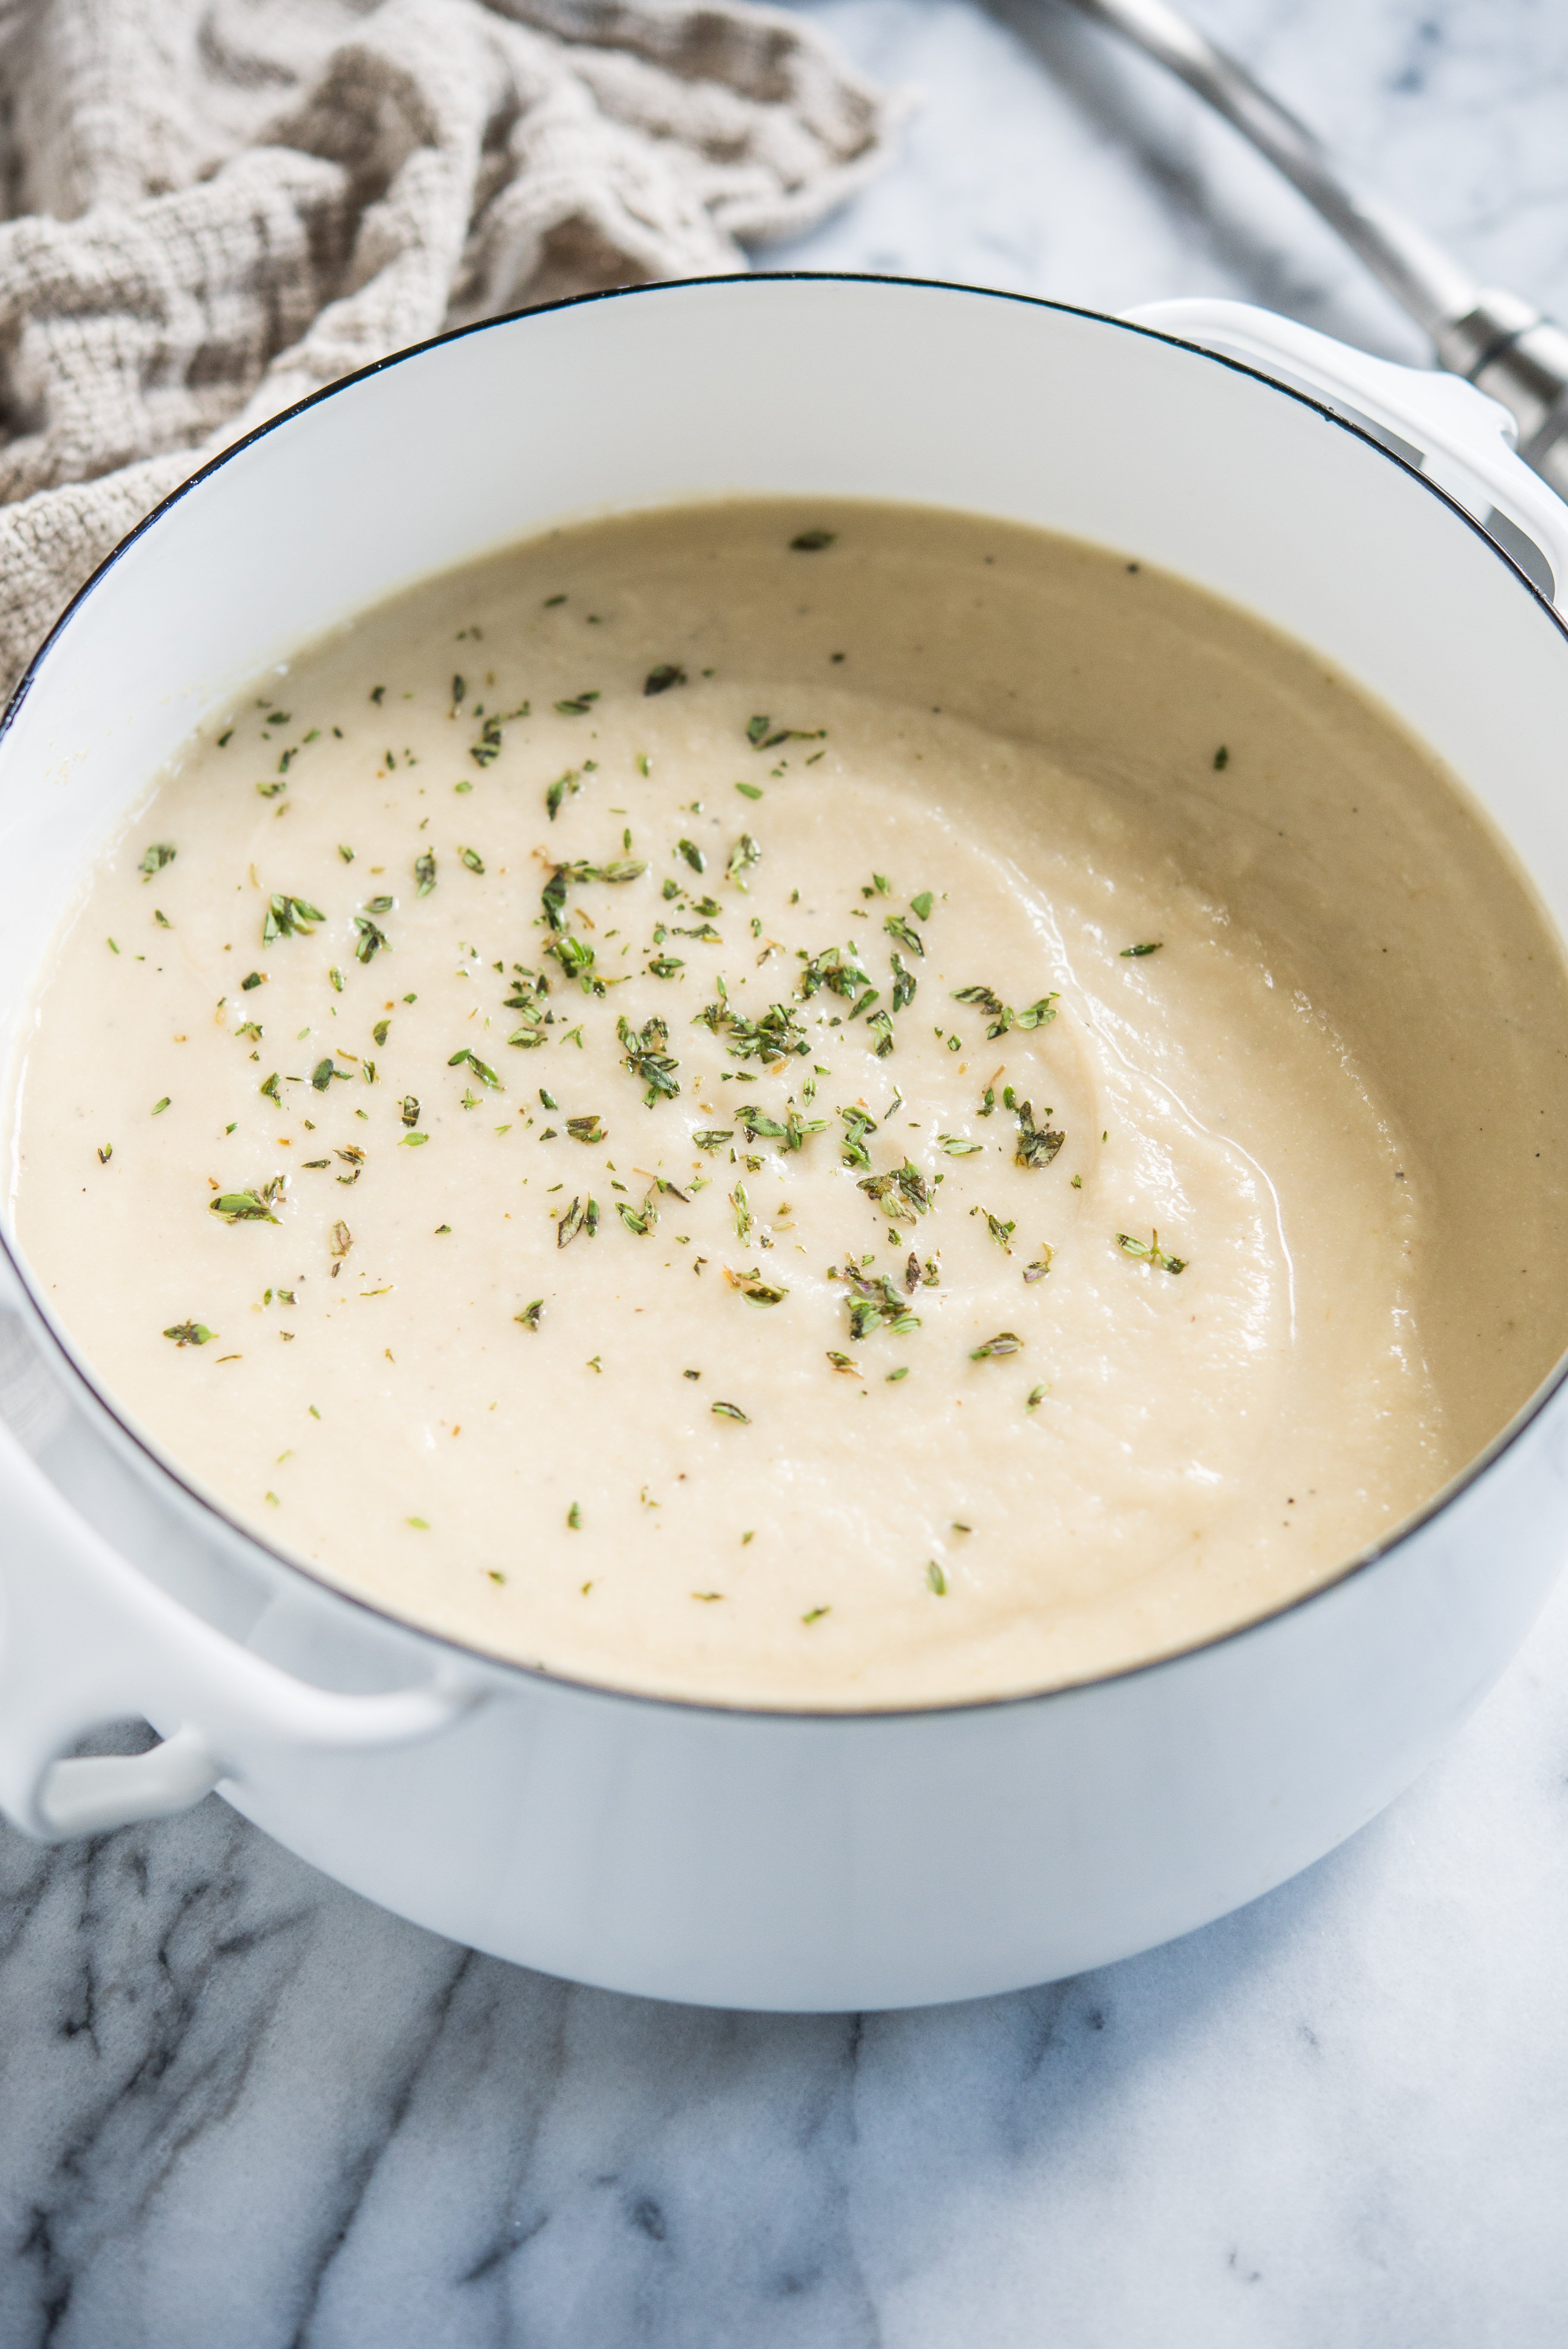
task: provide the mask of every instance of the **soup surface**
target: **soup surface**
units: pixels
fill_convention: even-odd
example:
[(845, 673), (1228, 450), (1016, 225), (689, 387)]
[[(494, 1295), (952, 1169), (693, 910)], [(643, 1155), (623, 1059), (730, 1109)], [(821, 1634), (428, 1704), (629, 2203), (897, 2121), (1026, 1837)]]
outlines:
[[(643, 1691), (802, 1708), (912, 1705), (1027, 1690), (1143, 1661), (1277, 1607), (1386, 1536), (1506, 1420), (1556, 1353), (1563, 1249), (1559, 1140), (1563, 977), (1545, 926), (1503, 854), (1434, 761), (1325, 664), (1187, 585), (1100, 550), (971, 518), (836, 502), (708, 505), (563, 531), (401, 596), (267, 676), (216, 712), (97, 866), (44, 983), (18, 1096), (15, 1214), (35, 1277), (99, 1380), (191, 1479), (289, 1555), (401, 1616), (508, 1658)], [(1526, 1185), (1511, 1233), (1477, 1230), (1476, 1183)]]

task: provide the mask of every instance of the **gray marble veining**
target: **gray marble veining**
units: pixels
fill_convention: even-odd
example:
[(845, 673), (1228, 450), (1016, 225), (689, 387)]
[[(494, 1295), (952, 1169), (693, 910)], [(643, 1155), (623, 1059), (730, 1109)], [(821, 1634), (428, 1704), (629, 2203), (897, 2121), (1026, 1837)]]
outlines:
[[(0, 1830), (0, 2349), (1555, 2349), (1568, 2325), (1568, 1592), (1446, 1761), (1377, 1825), (1291, 1887), (1188, 1941), (1083, 1980), (964, 2008), (863, 2019), (747, 2017), (666, 2008), (569, 1987), (456, 1950), (329, 1885), (211, 1800), (185, 1818), (47, 1853)], [(811, 9), (873, 73), (922, 92), (901, 164), (847, 214), (776, 260), (971, 279), (1107, 307), (1177, 293), (1222, 292), (1264, 302), (1398, 357), (1418, 354), (1410, 330), (1298, 203), (1188, 98), (1045, 0), (823, 0)], [(1479, 269), (1568, 311), (1568, 12), (1546, 0), (1202, 0), (1203, 21)]]

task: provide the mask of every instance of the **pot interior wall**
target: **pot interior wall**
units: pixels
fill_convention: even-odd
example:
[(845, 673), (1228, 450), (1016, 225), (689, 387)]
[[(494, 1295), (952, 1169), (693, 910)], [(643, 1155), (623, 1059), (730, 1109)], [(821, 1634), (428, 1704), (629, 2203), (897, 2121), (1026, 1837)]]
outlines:
[[(567, 518), (734, 492), (830, 493), (947, 505), (1063, 531), (1192, 579), (1312, 647), (1379, 698), (1449, 763), (1528, 873), (1550, 924), (1568, 928), (1568, 802), (1560, 776), (1568, 651), (1561, 628), (1484, 540), (1402, 467), (1305, 405), (1215, 360), (1105, 321), (959, 289), (774, 279), (658, 289), (504, 322), (391, 364), (285, 420), (221, 466), (127, 547), (53, 643), (0, 746), (0, 853), (15, 885), (0, 945), (0, 1044), (12, 1058), (33, 974), (89, 859), (210, 706), (262, 667), (405, 584)], [(1279, 943), (1282, 982), (1330, 999), (1354, 977), (1363, 1008), (1354, 1040), (1438, 1177), (1439, 1232), (1466, 1265), (1454, 1311), (1433, 1342), (1474, 1371), (1466, 1444), (1476, 1449), (1522, 1404), (1563, 1348), (1568, 1274), (1562, 1175), (1568, 1007), (1548, 927), (1522, 947), (1511, 898), (1416, 821), (1402, 833), (1385, 776), (1376, 837), (1357, 863), (1317, 854), (1310, 803), (1271, 841), (1239, 779), (1212, 771), (1185, 803), (1195, 877)], [(1064, 747), (1130, 797), (1170, 786), (1118, 754), (1116, 708), (1140, 684), (1060, 612), (1033, 682), (1043, 723), (1066, 645), (1102, 679), (1103, 724), (1057, 718)], [(1401, 952), (1404, 916), (1433, 885), (1453, 906), (1453, 984), (1443, 990)]]

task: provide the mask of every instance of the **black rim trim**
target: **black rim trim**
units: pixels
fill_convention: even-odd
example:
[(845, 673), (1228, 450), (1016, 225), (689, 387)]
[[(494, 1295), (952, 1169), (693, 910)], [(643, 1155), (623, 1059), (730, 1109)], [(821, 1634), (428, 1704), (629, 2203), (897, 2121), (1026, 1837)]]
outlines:
[[(1377, 1546), (1356, 1556), (1330, 1579), (1255, 1618), (1164, 1655), (1087, 1678), (1033, 1691), (924, 1705), (836, 1711), (738, 1703), (621, 1689), (513, 1661), (417, 1623), (339, 1586), (311, 1566), (277, 1550), (264, 1535), (196, 1488), (124, 1419), (80, 1362), (34, 1290), (6, 1232), (0, 1227), (0, 1247), (38, 1323), (72, 1377), (127, 1444), (174, 1485), (191, 1506), (262, 1551), (274, 1565), (301, 1575), (329, 1596), (405, 1634), (428, 1640), (468, 1661), (551, 1688), (604, 1700), (733, 1718), (807, 1723), (826, 1728), (1037, 1706), (1171, 1670), (1192, 1658), (1250, 1639), (1321, 1602), (1390, 1557), (1455, 1504), (1519, 1442), (1568, 1382), (1568, 1352), (1494, 1441), (1419, 1510)], [(0, 743), (7, 735), (43, 664), (76, 614), (132, 546), (190, 493), (257, 442), (320, 404), (380, 374), (449, 344), (552, 314), (597, 304), (647, 299), (696, 288), (749, 287), (760, 283), (844, 283), (958, 295), (1073, 317), (1165, 346), (1254, 382), (1313, 412), (1395, 466), (1466, 525), (1568, 641), (1568, 623), (1519, 564), (1453, 496), (1326, 402), (1253, 365), (1129, 319), (1032, 295), (952, 282), (863, 272), (784, 271), (686, 279), (590, 293), (475, 322), (407, 347), (337, 379), (257, 427), (189, 476), (119, 541), (63, 608), (28, 662), (0, 718)]]

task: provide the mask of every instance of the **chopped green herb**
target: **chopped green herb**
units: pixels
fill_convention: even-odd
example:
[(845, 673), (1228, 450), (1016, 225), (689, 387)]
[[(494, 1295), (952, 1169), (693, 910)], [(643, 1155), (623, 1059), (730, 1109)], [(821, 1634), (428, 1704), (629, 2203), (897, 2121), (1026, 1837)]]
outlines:
[(727, 1271), (726, 1277), (729, 1285), (752, 1304), (764, 1308), (773, 1307), (785, 1299), (789, 1292), (784, 1287), (764, 1281), (757, 1272), (742, 1275)]
[(731, 1058), (772, 1061), (808, 1054), (810, 1042), (792, 1009), (781, 1003), (770, 1004), (757, 1020), (733, 1009), (725, 994), (705, 1007), (695, 1016), (694, 1024), (706, 1025), (716, 1037), (723, 1035)]
[(153, 1104), (150, 1114), (155, 1117), (160, 1114), (170, 1106), (170, 1097), (165, 1096)]
[(420, 1146), (428, 1143), (428, 1135), (420, 1132), (408, 1132), (400, 1136), (399, 1146)]
[(906, 1158), (900, 1167), (861, 1178), (858, 1187), (887, 1216), (901, 1223), (913, 1224), (918, 1216), (929, 1213), (932, 1203), (931, 1191), (922, 1172)]
[(557, 700), (554, 705), (556, 711), (561, 715), (574, 716), (590, 714), (593, 704), (601, 698), (598, 690), (586, 690), (575, 696)]
[(695, 1144), (701, 1149), (709, 1152), (716, 1150), (733, 1140), (733, 1130), (703, 1129), (696, 1131), (691, 1137)]
[(890, 1014), (883, 1009), (872, 1013), (867, 1021), (868, 1030), (872, 1039), (876, 1056), (882, 1058), (890, 1056), (894, 1049), (894, 1033)]
[(1026, 1401), (1026, 1409), (1033, 1411), (1044, 1399), (1049, 1389), (1044, 1384), (1038, 1384), (1031, 1390)]
[(100, 1164), (108, 1164), (113, 1157), (113, 1143), (107, 1143), (98, 1147), (97, 1153), (98, 1158)]
[(791, 551), (810, 552), (820, 551), (834, 543), (837, 536), (836, 532), (820, 528), (813, 528), (799, 533), (789, 543)]
[(279, 936), (297, 935), (312, 935), (315, 927), (325, 919), (325, 915), (306, 901), (295, 895), (285, 894), (271, 895), (263, 927), (263, 944), (270, 944)]
[(905, 1380), (910, 1374), (909, 1365), (901, 1365), (885, 1374), (885, 1382), (895, 1383)]
[(338, 843), (337, 852), (341, 860), (346, 864), (351, 864), (355, 859), (355, 851), (351, 846), (346, 843)]
[(793, 1109), (787, 1110), (785, 1121), (781, 1123), (748, 1103), (743, 1103), (736, 1114), (748, 1140), (766, 1139), (778, 1143), (787, 1151), (799, 1151), (810, 1136), (827, 1129), (827, 1120), (802, 1120)]
[(264, 1080), (258, 1089), (263, 1095), (269, 1097), (281, 1107), (282, 1102), (278, 1071), (274, 1071)]
[(598, 1145), (608, 1139), (597, 1112), (567, 1118), (566, 1126), (570, 1137), (578, 1143), (590, 1145)]
[(1222, 745), (1216, 750), (1212, 762), (1214, 770), (1222, 771), (1227, 767), (1230, 756), (1227, 746)]
[(896, 1335), (907, 1334), (922, 1326), (918, 1317), (912, 1313), (890, 1278), (884, 1275), (870, 1276), (850, 1260), (841, 1273), (835, 1271), (832, 1277), (843, 1278), (852, 1292), (847, 1303), (851, 1340), (858, 1343), (882, 1329)]
[(1009, 1356), (1022, 1350), (1025, 1341), (1014, 1333), (1005, 1330), (970, 1351), (969, 1360), (974, 1361)]
[(910, 899), (912, 908), (923, 922), (928, 921), (932, 912), (934, 900), (932, 891), (923, 891)]
[(675, 978), (685, 967), (684, 961), (679, 958), (661, 954), (652, 958), (646, 967), (650, 975), (665, 979)]
[(273, 1205), (282, 1197), (285, 1178), (274, 1177), (261, 1188), (222, 1194), (208, 1202), (209, 1211), (230, 1226), (241, 1221), (264, 1221), (275, 1224), (281, 1220), (273, 1212)]
[(1025, 1285), (1033, 1285), (1047, 1276), (1051, 1268), (1055, 1251), (1049, 1244), (1041, 1243), (1039, 1256), (1026, 1268), (1023, 1274)]
[(513, 1317), (514, 1320), (528, 1330), (537, 1331), (541, 1325), (543, 1309), (543, 1299), (536, 1299)]
[[(1047, 1125), (1035, 1126), (1031, 1102), (1012, 1103), (1018, 1126), (1018, 1137), (1013, 1163), (1023, 1167), (1035, 1169), (1050, 1165), (1066, 1140), (1064, 1132), (1051, 1129)], [(1043, 1114), (1047, 1121), (1051, 1113), (1048, 1107)]]
[(645, 680), (644, 694), (648, 697), (659, 695), (676, 686), (683, 685), (687, 681), (685, 670), (676, 664), (666, 662), (657, 666), (649, 672)]
[(829, 1349), (826, 1353), (826, 1358), (835, 1371), (846, 1375), (860, 1375), (858, 1365), (852, 1357), (836, 1350)]
[(1135, 958), (1147, 957), (1161, 949), (1163, 941), (1136, 943), (1119, 951), (1121, 958)]
[(702, 850), (690, 839), (683, 837), (676, 843), (677, 853), (696, 874), (702, 874), (706, 870), (706, 858)]
[(414, 871), (417, 883), (417, 896), (422, 897), (431, 893), (437, 885), (437, 861), (434, 853), (427, 849), (418, 854), (415, 861)]
[(735, 785), (737, 791), (753, 802), (760, 801), (765, 795), (762, 788), (743, 781), (738, 781)]
[(1116, 1234), (1116, 1244), (1125, 1253), (1135, 1259), (1174, 1275), (1180, 1275), (1186, 1268), (1188, 1260), (1171, 1256), (1160, 1247), (1158, 1232), (1155, 1228), (1150, 1243), (1145, 1243), (1132, 1236), (1121, 1233)]
[(930, 1560), (926, 1568), (926, 1580), (931, 1590), (935, 1596), (947, 1595), (948, 1586), (943, 1568), (935, 1560)]
[(884, 918), (884, 932), (918, 957), (923, 957), (924, 947), (919, 934), (903, 916), (890, 915)]
[(617, 1034), (624, 1053), (626, 1069), (645, 1087), (644, 1104), (652, 1107), (659, 1098), (672, 1098), (681, 1091), (676, 1072), (680, 1063), (667, 1051), (668, 1031), (665, 1020), (655, 1015), (641, 1030), (633, 1028), (624, 1017), (617, 1021)]
[(716, 1401), (711, 1406), (712, 1414), (743, 1424), (750, 1424), (749, 1416), (733, 1402)]
[(1010, 1221), (1004, 1223), (989, 1211), (977, 1207), (971, 1210), (971, 1215), (984, 1215), (990, 1236), (1007, 1254), (1011, 1254), (1010, 1240), (1016, 1227), (1015, 1222)]
[(139, 866), (146, 881), (172, 863), (178, 854), (174, 844), (167, 843), (153, 843), (146, 850)]
[(985, 1147), (983, 1143), (944, 1133), (938, 1138), (940, 1148), (948, 1155), (958, 1157), (982, 1153)]
[(373, 1031), (373, 1040), (378, 1047), (383, 1047), (387, 1044), (390, 1025), (390, 1019), (384, 1019), (374, 1025)]
[(647, 1236), (654, 1228), (657, 1221), (656, 1207), (650, 1198), (645, 1200), (641, 1209), (634, 1208), (626, 1201), (615, 1201), (616, 1211), (626, 1228), (636, 1236)]
[(803, 1614), (800, 1619), (804, 1625), (810, 1625), (827, 1616), (832, 1610), (828, 1606), (817, 1606)]
[[(387, 947), (388, 943), (385, 935), (374, 920), (365, 914), (356, 914), (353, 920), (359, 938), (355, 949), (356, 957), (363, 965), (368, 965), (378, 952)], [(381, 901), (374, 901), (378, 906)]]
[(409, 1516), (406, 1521), (410, 1527), (420, 1530), (430, 1530), (428, 1522), (421, 1516)]
[(464, 847), (459, 850), (460, 862), (469, 870), (477, 874), (483, 874), (486, 869), (482, 858), (477, 851), (470, 847)]
[(211, 1340), (219, 1334), (199, 1321), (189, 1320), (165, 1329), (161, 1333), (181, 1348), (190, 1345), (201, 1346)]
[(726, 878), (744, 891), (747, 885), (745, 875), (761, 861), (763, 852), (755, 838), (748, 833), (743, 833), (730, 852), (727, 862)]
[(917, 989), (917, 978), (907, 968), (895, 948), (891, 957), (892, 978), (892, 1009), (895, 1012), (904, 1009), (914, 1000)]
[(264, 974), (259, 971), (253, 971), (245, 977), (242, 982), (242, 991), (250, 991), (264, 984)]

